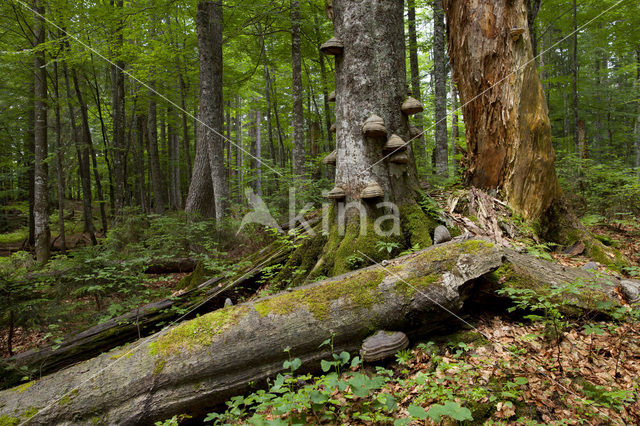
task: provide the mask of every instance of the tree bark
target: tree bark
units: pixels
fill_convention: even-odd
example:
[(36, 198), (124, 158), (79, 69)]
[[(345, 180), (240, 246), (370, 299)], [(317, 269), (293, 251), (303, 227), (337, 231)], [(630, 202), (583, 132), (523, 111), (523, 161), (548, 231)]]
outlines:
[(533, 57), (537, 59), (538, 53), (538, 49), (537, 34), (535, 25), (535, 21), (538, 15), (541, 6), (542, 0), (526, 0), (527, 14), (528, 27), (531, 40), (532, 47)]
[(72, 67), (71, 73), (75, 91), (80, 106), (82, 129), (81, 133), (82, 137), (82, 144), (79, 149), (80, 172), (83, 194), (83, 202), (85, 221), (85, 230), (89, 235), (92, 245), (96, 245), (97, 241), (95, 235), (95, 230), (93, 220), (90, 165), (90, 147), (92, 143), (88, 119), (88, 109), (80, 88), (76, 70)]
[[(416, 21), (415, 0), (407, 0), (408, 14), (408, 29), (409, 51), (409, 59), (411, 75), (411, 90), (413, 97), (421, 101), (422, 97), (420, 79), (420, 74), (418, 56), (418, 49), (416, 25)], [(426, 141), (423, 133), (423, 114), (416, 114), (415, 119), (415, 126), (421, 134), (417, 139), (416, 157), (418, 162), (423, 162), (426, 157)]]
[[(200, 121), (198, 133), (198, 145), (202, 145), (207, 151), (211, 179), (216, 222), (220, 223), (225, 216), (227, 207), (228, 188), (224, 163), (224, 142), (221, 136), (223, 124), (222, 65), (222, 1), (200, 1), (198, 5), (198, 11), (196, 19), (198, 38), (200, 73)], [(210, 194), (210, 191), (203, 194), (193, 194), (193, 197), (202, 197)], [(207, 202), (201, 200), (200, 205)]]
[[(415, 341), (437, 330), (456, 328), (450, 314), (473, 308), (480, 297), (495, 305), (498, 300), (494, 290), (526, 280), (531, 289), (543, 291), (559, 284), (580, 281), (597, 283), (600, 287), (572, 298), (569, 302), (575, 312), (592, 311), (596, 301), (609, 300), (619, 306), (615, 286), (620, 282), (615, 278), (600, 279), (592, 273), (555, 264), (526, 255), (520, 255), (479, 240), (452, 242), (394, 260), (392, 273), (382, 267), (372, 267), (269, 297), (212, 312), (159, 333), (134, 345), (119, 349), (39, 380), (30, 386), (0, 391), (0, 413), (11, 418), (25, 412), (30, 424), (148, 424), (187, 412), (198, 415), (249, 389), (250, 383), (259, 384), (283, 370), (281, 365), (290, 355), (302, 360), (302, 372), (317, 369), (320, 360), (330, 358), (331, 352), (354, 351), (373, 330), (380, 329), (404, 331)], [(504, 264), (515, 276), (501, 276), (498, 268)], [(333, 348), (320, 347), (329, 336), (333, 338)]]
[[(260, 109), (257, 109), (255, 112), (256, 121), (255, 119), (256, 139), (256, 157), (260, 160), (262, 159), (262, 142), (261, 131), (262, 113)], [(256, 194), (262, 197), (262, 161), (258, 161), (257, 160), (256, 169), (256, 181), (255, 186)]]
[(299, 180), (303, 177), (305, 172), (305, 149), (302, 86), (301, 53), (300, 5), (298, 0), (290, 0), (291, 14), (291, 34), (292, 56), (292, 81), (293, 103), (293, 155), (292, 159), (294, 174)]
[(155, 83), (152, 81), (149, 94), (148, 115), (148, 126), (147, 124), (149, 158), (152, 181), (153, 195), (153, 205), (155, 214), (164, 214), (166, 203), (166, 194), (163, 183), (164, 179), (160, 162), (158, 146), (157, 119), (157, 107), (155, 91)]
[(34, 62), (35, 85), (34, 89), (34, 114), (35, 118), (34, 133), (34, 197), (33, 208), (35, 249), (37, 261), (42, 264), (47, 263), (50, 257), (50, 235), (48, 205), (49, 201), (48, 190), (48, 169), (46, 160), (48, 155), (47, 92), (47, 76), (44, 45), (46, 36), (44, 15), (45, 11), (44, 1), (36, 0), (34, 4), (35, 20), (33, 28), (35, 49)]
[[(126, 128), (125, 107), (125, 84), (124, 71), (125, 63), (121, 58), (123, 45), (124, 41), (122, 32), (123, 28), (123, 23), (118, 19), (114, 38), (115, 48), (115, 59), (114, 63), (111, 67), (113, 122), (114, 135), (113, 139), (114, 175), (115, 186), (114, 190), (115, 202), (115, 210), (116, 214), (121, 214), (126, 202), (126, 157), (125, 153), (127, 148), (125, 137)], [(111, 5), (116, 7), (114, 13), (121, 14), (123, 6), (123, 0), (111, 0)]]
[(453, 164), (453, 169), (454, 175), (458, 174), (459, 165), (455, 158), (457, 154), (458, 148), (459, 131), (457, 109), (458, 111), (458, 92), (452, 77), (450, 82), (451, 94), (451, 129), (451, 152)]
[(444, 12), (442, 8), (442, 0), (433, 0), (434, 20), (434, 44), (433, 48), (434, 62), (435, 106), (435, 161), (436, 171), (439, 176), (446, 178), (448, 177), (448, 158), (447, 117), (447, 78), (446, 63), (445, 40), (445, 31)]
[(571, 55), (572, 91), (572, 103), (573, 131), (574, 142), (577, 153), (580, 153), (579, 116), (579, 105), (578, 82), (578, 36), (577, 13), (577, 0), (573, 0), (573, 30)]
[(58, 217), (59, 233), (58, 238), (60, 242), (60, 249), (63, 254), (66, 254), (66, 242), (64, 218), (64, 182), (63, 159), (64, 153), (62, 143), (62, 131), (60, 106), (61, 100), (59, 90), (59, 79), (58, 64), (56, 60), (54, 63), (54, 81), (55, 111), (56, 133), (56, 163), (57, 185), (58, 209)]
[(555, 155), (551, 141), (551, 130), (546, 103), (533, 58), (529, 34), (525, 32), (514, 40), (510, 28), (526, 29), (527, 15), (523, 0), (509, 1), (481, 0), (473, 4), (460, 0), (445, 0), (451, 62), (464, 113), (469, 160), (468, 180), (478, 188), (503, 190), (511, 207), (526, 218), (536, 221), (542, 219), (553, 203), (562, 198), (555, 170)]

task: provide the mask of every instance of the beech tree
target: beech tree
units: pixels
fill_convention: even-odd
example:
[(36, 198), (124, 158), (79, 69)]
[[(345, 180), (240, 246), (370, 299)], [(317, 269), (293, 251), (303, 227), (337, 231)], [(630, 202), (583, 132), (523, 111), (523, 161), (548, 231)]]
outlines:
[(368, 262), (361, 253), (374, 259), (381, 259), (378, 241), (394, 244), (398, 248), (415, 246), (426, 247), (431, 245), (432, 222), (416, 202), (418, 186), (412, 149), (405, 141), (409, 140), (409, 116), (422, 110), (422, 105), (415, 99), (407, 96), (405, 54), (403, 0), (363, 2), (335, 0), (333, 4), (334, 38), (323, 44), (321, 49), (325, 54), (335, 57), (336, 81), (336, 152), (325, 159), (325, 163), (335, 163), (335, 187), (328, 195), (333, 203), (328, 236), (319, 233), (302, 247), (280, 274), (287, 274), (299, 265), (313, 276), (331, 276), (359, 266), (359, 262)]
[(35, 17), (33, 30), (36, 50), (34, 60), (35, 89), (34, 94), (34, 113), (35, 117), (34, 130), (34, 201), (33, 205), (35, 248), (37, 262), (46, 263), (50, 256), (50, 234), (48, 208), (48, 169), (46, 161), (48, 153), (47, 124), (47, 72), (45, 66), (45, 51), (43, 50), (45, 41), (45, 22), (44, 17), (45, 9), (42, 1), (36, 1), (34, 5)]

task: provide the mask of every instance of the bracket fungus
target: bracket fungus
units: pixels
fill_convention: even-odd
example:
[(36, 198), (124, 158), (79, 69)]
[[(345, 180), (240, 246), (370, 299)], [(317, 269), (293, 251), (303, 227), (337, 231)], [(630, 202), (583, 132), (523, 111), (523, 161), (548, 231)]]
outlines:
[(380, 117), (374, 114), (367, 119), (363, 125), (362, 129), (365, 136), (370, 137), (384, 137), (388, 134), (386, 128), (384, 125), (384, 120)]
[(336, 100), (336, 93), (337, 92), (333, 91), (328, 95), (328, 101), (331, 102), (335, 102)]
[(323, 164), (330, 165), (335, 165), (337, 160), (337, 150), (334, 150), (323, 159)]
[(375, 183), (369, 185), (362, 190), (360, 197), (362, 199), (370, 199), (379, 198), (384, 196), (384, 192), (383, 188), (379, 185)]
[(396, 151), (405, 150), (407, 147), (407, 143), (401, 138), (397, 135), (393, 134), (388, 140), (384, 146), (383, 150), (388, 152), (391, 151)]
[(390, 332), (381, 330), (364, 340), (362, 344), (360, 353), (364, 361), (369, 362), (376, 362), (393, 356), (399, 351), (407, 348), (409, 344), (409, 341), (406, 335), (402, 332)]
[(327, 198), (332, 199), (341, 200), (339, 199), (343, 199), (347, 196), (346, 195), (345, 191), (340, 187), (337, 186), (331, 190), (327, 195)]
[(524, 28), (519, 28), (515, 27), (510, 30), (510, 34), (513, 40), (513, 41), (517, 41), (519, 39), (522, 34), (524, 34), (525, 30)]
[(410, 135), (411, 139), (413, 139), (419, 137), (421, 134), (422, 133), (420, 129), (414, 126), (411, 126), (410, 129)]
[(400, 152), (391, 156), (389, 160), (391, 163), (400, 164), (408, 164), (409, 162), (409, 158), (404, 152)]
[(410, 96), (404, 101), (401, 108), (403, 113), (407, 115), (413, 115), (421, 112), (425, 109), (422, 103), (416, 99)]
[(320, 50), (326, 55), (334, 55), (332, 56), (341, 55), (343, 52), (344, 46), (341, 40), (335, 37), (334, 37), (329, 40), (321, 45)]

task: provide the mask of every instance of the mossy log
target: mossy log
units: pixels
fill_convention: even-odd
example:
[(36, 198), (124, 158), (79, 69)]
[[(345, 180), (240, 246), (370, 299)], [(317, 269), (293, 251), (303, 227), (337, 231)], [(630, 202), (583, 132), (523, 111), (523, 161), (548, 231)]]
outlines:
[(17, 384), (26, 373), (39, 377), (59, 370), (75, 363), (80, 362), (158, 331), (165, 325), (184, 315), (183, 321), (222, 307), (235, 286), (251, 287), (266, 267), (285, 261), (292, 249), (278, 244), (267, 247), (251, 256), (252, 264), (232, 277), (218, 276), (201, 283), (196, 287), (178, 295), (145, 305), (80, 332), (68, 335), (60, 343), (26, 351), (0, 363), (0, 371), (3, 375), (0, 385), (3, 388)]
[[(290, 356), (282, 350), (289, 347), (291, 356), (300, 358), (306, 370), (317, 368), (319, 361), (329, 356), (328, 348), (318, 346), (333, 333), (335, 351), (356, 349), (366, 337), (378, 329), (402, 330), (412, 338), (440, 328), (452, 329), (460, 324), (448, 311), (456, 313), (480, 293), (480, 286), (526, 285), (540, 289), (582, 276), (598, 279), (584, 271), (573, 271), (524, 255), (515, 254), (482, 240), (457, 240), (391, 261), (386, 267), (374, 266), (250, 302), (215, 311), (161, 332), (128, 347), (106, 354), (20, 387), (0, 392), (0, 419), (29, 420), (29, 424), (146, 424), (182, 413), (202, 413), (282, 370), (282, 362)], [(602, 292), (588, 292), (586, 299), (605, 297), (616, 302), (613, 278), (602, 283)], [(590, 306), (588, 300), (578, 300), (585, 307)]]

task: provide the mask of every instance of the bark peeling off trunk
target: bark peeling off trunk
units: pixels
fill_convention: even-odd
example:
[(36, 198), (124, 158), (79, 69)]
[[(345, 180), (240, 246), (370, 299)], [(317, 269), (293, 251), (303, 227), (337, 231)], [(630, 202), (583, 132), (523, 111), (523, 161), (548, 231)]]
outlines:
[[(538, 220), (561, 194), (554, 167), (555, 156), (551, 142), (551, 132), (548, 110), (533, 58), (530, 36), (527, 27), (527, 12), (523, 0), (473, 0), (445, 0), (451, 62), (463, 106), (471, 166), (469, 172), (470, 181), (475, 186), (486, 189), (504, 189), (511, 206), (528, 219)], [(525, 30), (520, 36), (518, 30)]]
[(156, 335), (131, 352), (126, 348), (105, 354), (27, 385), (0, 392), (0, 419), (26, 418), (40, 410), (29, 424), (141, 424), (164, 419), (178, 413), (203, 411), (247, 389), (249, 382), (263, 380), (282, 370), (282, 363), (288, 356), (282, 350), (288, 346), (292, 355), (301, 359), (307, 369), (330, 354), (317, 346), (335, 331), (335, 350), (353, 350), (376, 328), (427, 331), (454, 321), (437, 303), (456, 313), (471, 293), (471, 281), (498, 268), (502, 262), (503, 251), (489, 243), (477, 240), (445, 244), (393, 261), (387, 268), (393, 275), (378, 267), (371, 267), (264, 299), (215, 311)]

